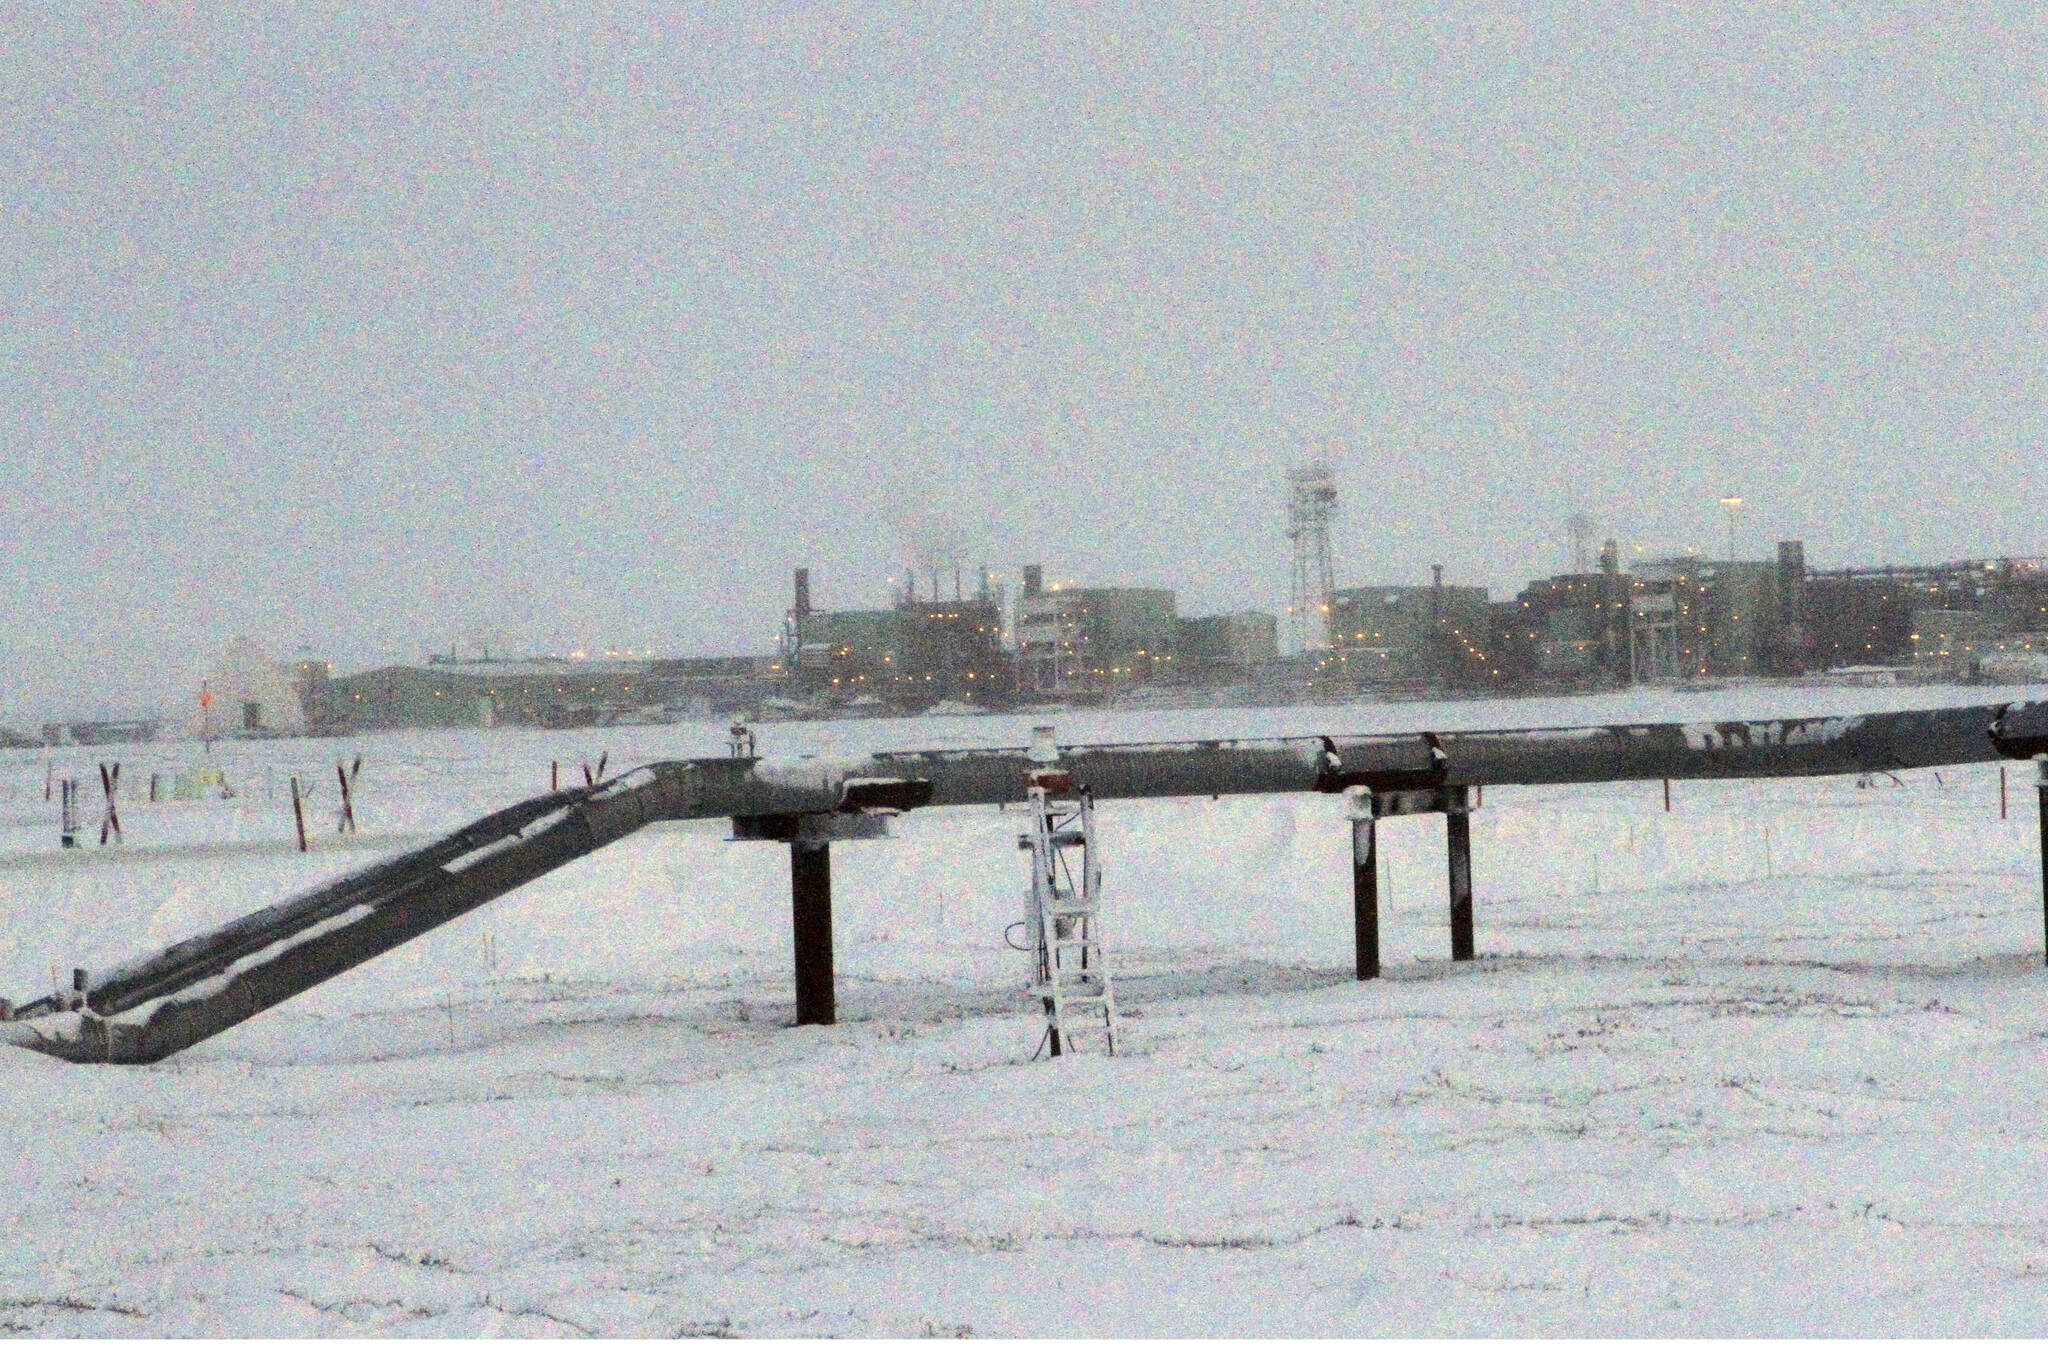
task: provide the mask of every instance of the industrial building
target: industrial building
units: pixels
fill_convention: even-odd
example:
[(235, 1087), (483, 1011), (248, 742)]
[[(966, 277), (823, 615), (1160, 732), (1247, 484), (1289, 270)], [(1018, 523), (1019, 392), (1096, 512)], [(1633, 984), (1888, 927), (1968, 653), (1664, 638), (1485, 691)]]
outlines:
[(1042, 565), (1025, 565), (1016, 625), (1017, 655), (1015, 663), (1018, 695), (1038, 699), (1080, 700), (1105, 698), (1122, 688), (1150, 682), (1173, 681), (1178, 622), (1173, 591), (1148, 588), (1087, 588), (1044, 584)]
[(894, 610), (850, 610), (798, 613), (792, 655), (792, 674), (804, 692), (830, 694), (849, 698), (870, 697), (879, 700), (899, 675), (900, 619)]
[(275, 663), (249, 638), (237, 636), (227, 647), (198, 691), (192, 695), (185, 728), (195, 738), (296, 736), (308, 733), (309, 719), (300, 685), (306, 676), (298, 667), (285, 668)]
[(649, 660), (646, 665), (646, 684), (650, 702), (661, 707), (665, 715), (714, 716), (750, 710), (787, 690), (789, 674), (783, 660), (777, 656), (742, 655), (734, 656), (704, 656)]
[(971, 597), (957, 592), (952, 599), (918, 599), (913, 575), (892, 608), (884, 610), (816, 611), (812, 605), (809, 569), (795, 571), (794, 602), (786, 623), (784, 652), (795, 686), (806, 696), (906, 710), (919, 709), (947, 700), (974, 707), (1005, 704), (1013, 688), (1010, 660), (1003, 646), (1003, 609), (983, 569), (977, 592)]
[(589, 725), (779, 708), (791, 715), (838, 710), (919, 711), (936, 705), (1089, 704), (1174, 687), (1298, 698), (1446, 688), (1495, 692), (1550, 691), (1852, 670), (1860, 677), (2027, 681), (2048, 678), (2048, 560), (2027, 557), (1808, 572), (1801, 541), (1781, 541), (1774, 560), (1710, 560), (1696, 555), (1643, 559), (1624, 568), (1611, 539), (1590, 570), (1585, 518), (1573, 518), (1576, 572), (1533, 581), (1510, 602), (1492, 603), (1485, 588), (1446, 583), (1438, 565), (1428, 585), (1375, 585), (1323, 592), (1333, 495), (1325, 469), (1293, 479), (1294, 629), (1309, 644), (1282, 659), (1277, 617), (1257, 610), (1181, 619), (1172, 589), (1047, 583), (1041, 564), (1026, 565), (1012, 613), (983, 570), (976, 591), (943, 596), (936, 573), (926, 598), (909, 575), (888, 608), (820, 611), (812, 605), (810, 571), (800, 568), (778, 655), (664, 660), (443, 658), (336, 679), (316, 660), (276, 669), (243, 640), (217, 671), (226, 682), (216, 733), (326, 732), (416, 726)]
[(1637, 682), (1677, 681), (1709, 677), (1790, 676), (1802, 671), (1806, 647), (1805, 604), (1811, 600), (1801, 543), (1784, 542), (1775, 561), (1709, 561), (1692, 555), (1631, 564), (1628, 595), (1630, 677)]
[(1185, 684), (1220, 687), (1242, 682), (1277, 657), (1277, 619), (1269, 612), (1243, 612), (1182, 620), (1172, 590), (1048, 584), (1041, 564), (1025, 565), (1013, 617), (1015, 651), (1006, 648), (1003, 604), (983, 569), (977, 592), (920, 599), (908, 588), (885, 610), (819, 611), (812, 605), (810, 571), (797, 569), (795, 602), (786, 624), (785, 652), (798, 696), (834, 705), (913, 710), (948, 701), (977, 706), (1003, 706), (1015, 700), (1098, 701), (1134, 687)]
[(40, 741), (0, 728), (0, 747), (25, 747), (37, 743), (50, 747), (148, 743), (157, 737), (161, 727), (156, 719), (124, 720), (99, 719), (44, 723), (40, 728)]
[(2048, 639), (2048, 562), (2036, 557), (1955, 561), (1940, 565), (1855, 568), (1812, 573), (1806, 583), (1807, 665), (1813, 669), (1910, 664), (1932, 676), (1972, 679), (1978, 675), (1986, 658), (2030, 657), (2036, 650), (2035, 638)]
[(687, 715), (708, 716), (753, 708), (787, 686), (781, 660), (763, 656), (729, 656), (657, 660), (602, 658), (469, 659), (435, 656), (424, 665), (389, 666), (342, 678), (324, 678), (310, 688), (308, 714), (315, 734), (406, 728), (488, 728), (499, 725), (558, 728), (624, 723), (657, 723)]
[(589, 725), (638, 713), (656, 717), (659, 708), (648, 680), (648, 665), (642, 661), (560, 658), (519, 659), (466, 659), (436, 656), (423, 666), (392, 666), (328, 682), (316, 711), (322, 728), (340, 732), (399, 728), (488, 727), (500, 724), (555, 727)]
[(1629, 621), (1630, 581), (1622, 576), (1617, 545), (1611, 540), (1603, 546), (1599, 573), (1577, 573), (1533, 581), (1517, 598), (1500, 647), (1505, 667), (1517, 674), (1553, 686), (1623, 685), (1631, 677)]
[(1482, 682), (1497, 672), (1495, 616), (1485, 588), (1444, 584), (1440, 565), (1430, 586), (1368, 586), (1338, 590), (1331, 597), (1329, 615), (1330, 654), (1323, 667), (1325, 677), (1363, 684), (1413, 684), (1427, 682)]
[(1278, 657), (1278, 620), (1274, 614), (1256, 611), (1178, 619), (1171, 662), (1172, 677), (1182, 684), (1218, 687), (1242, 683), (1270, 667)]
[(889, 697), (897, 705), (909, 710), (951, 700), (971, 707), (1006, 703), (1013, 689), (1013, 673), (1003, 643), (1003, 616), (1000, 602), (985, 584), (979, 595), (943, 601), (906, 600), (898, 606), (901, 671)]
[[(885, 608), (815, 609), (809, 568), (797, 568), (781, 649), (774, 655), (659, 660), (441, 658), (334, 679), (326, 663), (307, 659), (280, 669), (239, 639), (213, 672), (213, 709), (190, 716), (193, 733), (264, 735), (420, 726), (584, 725), (773, 710), (786, 715), (1095, 703), (1171, 690), (1273, 700), (1448, 689), (1494, 692), (1552, 691), (1826, 673), (1870, 679), (2034, 680), (2048, 676), (2048, 559), (2028, 556), (1809, 571), (1802, 541), (1780, 541), (1774, 560), (1735, 559), (1735, 510), (1742, 500), (1729, 496), (1729, 558), (1650, 557), (1623, 567), (1613, 539), (1591, 563), (1591, 519), (1569, 517), (1572, 572), (1534, 580), (1510, 601), (1492, 602), (1486, 588), (1447, 583), (1438, 564), (1428, 584), (1333, 587), (1338, 490), (1334, 460), (1320, 458), (1287, 471), (1285, 508), (1290, 580), (1285, 658), (1275, 614), (1249, 610), (1182, 619), (1172, 589), (1047, 583), (1041, 564), (1026, 565), (1014, 604), (993, 588), (986, 568), (968, 593), (957, 556), (936, 555), (923, 576), (907, 572)], [(129, 733), (118, 726), (47, 728), (46, 740)]]

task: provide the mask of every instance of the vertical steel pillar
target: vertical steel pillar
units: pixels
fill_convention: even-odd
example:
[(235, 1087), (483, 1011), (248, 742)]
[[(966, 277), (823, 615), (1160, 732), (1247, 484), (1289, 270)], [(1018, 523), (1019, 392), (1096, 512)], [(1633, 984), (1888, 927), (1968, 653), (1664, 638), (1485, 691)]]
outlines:
[(1452, 788), (1446, 813), (1450, 912), (1451, 953), (1453, 961), (1469, 961), (1475, 958), (1473, 919), (1470, 819), (1466, 788)]
[(2048, 960), (2048, 757), (2037, 759), (2037, 771), (2036, 782), (2039, 800), (2040, 838), (2044, 924), (2044, 960)]
[(1356, 947), (1356, 978), (1361, 981), (1376, 979), (1380, 974), (1380, 960), (1376, 855), (1376, 822), (1369, 793), (1356, 793), (1351, 817), (1355, 935)]
[(796, 1009), (796, 1024), (834, 1025), (836, 1021), (829, 841), (797, 838), (790, 842)]

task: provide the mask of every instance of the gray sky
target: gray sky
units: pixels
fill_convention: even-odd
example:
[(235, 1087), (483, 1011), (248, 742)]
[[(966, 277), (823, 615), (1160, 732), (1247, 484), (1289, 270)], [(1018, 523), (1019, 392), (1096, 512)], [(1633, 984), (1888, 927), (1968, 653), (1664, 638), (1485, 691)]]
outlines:
[(182, 698), (233, 634), (359, 668), (489, 637), (518, 650), (763, 651), (773, 640), (794, 563), (813, 565), (821, 606), (881, 605), (897, 566), (938, 542), (1005, 573), (1040, 559), (1054, 577), (1177, 588), (1185, 612), (1285, 605), (1280, 471), (1322, 447), (1337, 452), (1339, 582), (1422, 581), (1433, 561), (1500, 594), (1565, 565), (1568, 514), (1654, 551), (1726, 542), (1717, 495), (1743, 495), (1742, 551), (1800, 535), (1815, 566), (2048, 551), (2044, 21), (2035, 6), (1594, 8), (1414, 6), (1087, 12), (842, 10), (754, 5), (666, 12), (433, 5), (360, 14), (0, 10), (0, 449), (6, 563), (0, 716), (141, 708)]

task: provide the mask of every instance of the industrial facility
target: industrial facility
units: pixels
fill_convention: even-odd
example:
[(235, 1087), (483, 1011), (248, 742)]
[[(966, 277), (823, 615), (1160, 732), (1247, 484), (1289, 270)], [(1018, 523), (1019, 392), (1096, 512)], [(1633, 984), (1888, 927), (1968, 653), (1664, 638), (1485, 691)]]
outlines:
[[(1288, 471), (1283, 490), (1290, 592), (1284, 619), (1258, 608), (1182, 617), (1174, 588), (1049, 580), (1041, 563), (1023, 564), (1013, 588), (1000, 587), (984, 566), (969, 580), (958, 563), (893, 580), (887, 605), (819, 605), (811, 568), (796, 567), (778, 649), (773, 654), (675, 658), (438, 656), (337, 678), (321, 660), (272, 665), (248, 639), (236, 639), (216, 665), (185, 728), (194, 735), (252, 737), (426, 727), (573, 727), (735, 716), (812, 716), (1131, 705), (1286, 702), (1378, 696), (1592, 691), (1633, 686), (1715, 686), (1720, 679), (1809, 677), (1840, 683), (2048, 681), (2048, 558), (2004, 556), (1928, 565), (1809, 569), (1801, 540), (1780, 541), (1772, 559), (1737, 559), (1731, 496), (1728, 556), (1650, 555), (1624, 564), (1617, 541), (1605, 539), (1594, 558), (1590, 519), (1570, 518), (1571, 572), (1536, 580), (1503, 602), (1433, 565), (1430, 582), (1341, 585), (1333, 530), (1341, 496), (1331, 465), (1318, 461)], [(76, 721), (43, 725), (43, 744), (88, 743), (156, 722)], [(0, 734), (0, 743), (35, 743), (28, 734)]]

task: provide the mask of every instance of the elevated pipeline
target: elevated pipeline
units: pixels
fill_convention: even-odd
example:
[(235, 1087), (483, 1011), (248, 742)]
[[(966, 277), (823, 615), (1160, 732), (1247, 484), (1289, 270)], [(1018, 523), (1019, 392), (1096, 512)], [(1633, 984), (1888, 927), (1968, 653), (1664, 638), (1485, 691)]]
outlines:
[[(80, 1061), (149, 1062), (182, 1050), (656, 821), (713, 818), (762, 820), (925, 805), (989, 804), (1017, 799), (1034, 764), (1025, 748), (884, 751), (862, 762), (726, 758), (655, 763), (593, 788), (525, 800), (419, 848), (78, 983), (13, 1011), (14, 1022), (0, 1022), (0, 1040)], [(1990, 731), (2003, 706), (1762, 721), (1062, 746), (1058, 764), (1102, 799), (1408, 788), (1798, 777), (1997, 761)]]

